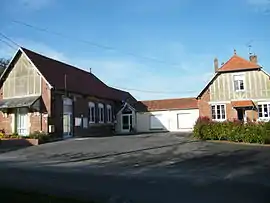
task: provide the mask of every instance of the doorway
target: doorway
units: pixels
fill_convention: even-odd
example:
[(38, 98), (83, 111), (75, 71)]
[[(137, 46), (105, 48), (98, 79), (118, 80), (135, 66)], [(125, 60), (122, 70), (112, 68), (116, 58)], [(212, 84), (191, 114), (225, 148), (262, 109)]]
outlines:
[(67, 114), (67, 113), (63, 115), (63, 137), (66, 138), (71, 137), (72, 135), (72, 114)]
[(63, 98), (63, 124), (62, 122), (63, 128), (63, 138), (68, 138), (73, 136), (73, 103), (72, 99), (68, 98)]
[(123, 114), (122, 117), (122, 132), (127, 133), (132, 131), (132, 114)]
[(239, 121), (244, 121), (245, 119), (245, 110), (242, 108), (238, 108), (237, 111), (237, 117)]
[(27, 136), (29, 133), (29, 124), (28, 113), (28, 109), (26, 108), (17, 108), (16, 111), (16, 133), (17, 131), (18, 135)]

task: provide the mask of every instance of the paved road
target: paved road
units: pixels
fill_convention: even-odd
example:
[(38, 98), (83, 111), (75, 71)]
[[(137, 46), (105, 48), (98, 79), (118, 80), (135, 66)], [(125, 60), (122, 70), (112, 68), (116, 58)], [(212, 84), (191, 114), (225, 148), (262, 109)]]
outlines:
[(0, 154), (0, 185), (9, 186), (48, 193), (79, 197), (83, 199), (93, 198), (107, 201), (112, 198), (118, 199), (110, 202), (120, 202), (125, 199), (134, 202), (156, 202), (220, 202), (270, 202), (269, 192), (270, 188), (270, 148), (266, 147), (226, 144), (221, 144), (195, 141), (188, 137), (180, 134), (164, 133), (160, 134), (150, 134), (131, 136), (121, 136), (106, 138), (75, 139), (52, 143)]

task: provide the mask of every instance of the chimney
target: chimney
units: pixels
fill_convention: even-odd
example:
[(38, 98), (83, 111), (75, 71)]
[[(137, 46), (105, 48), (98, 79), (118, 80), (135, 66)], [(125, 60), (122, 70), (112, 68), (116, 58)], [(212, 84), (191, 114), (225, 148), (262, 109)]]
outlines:
[(257, 55), (250, 55), (249, 57), (250, 61), (257, 64), (258, 60), (257, 62)]
[(218, 60), (216, 57), (214, 60), (214, 68), (215, 72), (217, 72), (219, 67)]

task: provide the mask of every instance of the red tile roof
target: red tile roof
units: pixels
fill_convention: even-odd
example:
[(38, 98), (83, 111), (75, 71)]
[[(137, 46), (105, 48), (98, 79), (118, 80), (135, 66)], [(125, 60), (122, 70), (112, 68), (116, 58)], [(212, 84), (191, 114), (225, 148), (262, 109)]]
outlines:
[(232, 101), (231, 103), (233, 107), (250, 107), (254, 106), (254, 102), (253, 104), (252, 100), (240, 100), (238, 101)]
[(256, 69), (260, 68), (260, 66), (259, 65), (255, 63), (240, 57), (239, 56), (235, 54), (223, 65), (218, 69), (218, 72), (235, 71), (241, 70)]
[(198, 107), (198, 106), (196, 98), (179, 98), (177, 99), (171, 99), (157, 100), (141, 101), (142, 104), (146, 107), (148, 111), (164, 110), (177, 109), (197, 109)]
[(99, 79), (93, 74), (70, 65), (47, 57), (40, 54), (34, 52), (25, 48), (21, 48), (23, 51), (35, 65), (41, 73), (52, 86), (56, 89), (61, 90), (65, 90), (65, 74), (66, 76), (66, 87), (68, 91), (75, 92), (82, 94), (104, 98), (116, 100), (120, 101), (125, 100), (129, 98), (136, 101), (136, 99), (129, 93), (124, 91), (109, 87)]

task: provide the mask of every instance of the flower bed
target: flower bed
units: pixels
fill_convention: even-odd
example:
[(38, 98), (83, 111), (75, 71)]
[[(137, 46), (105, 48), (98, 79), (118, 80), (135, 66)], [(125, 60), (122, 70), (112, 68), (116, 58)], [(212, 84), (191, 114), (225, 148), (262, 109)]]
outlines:
[(194, 127), (193, 133), (195, 137), (204, 140), (223, 140), (237, 142), (253, 143), (266, 144), (270, 144), (270, 122), (257, 122), (259, 123), (252, 122), (242, 123), (244, 122), (235, 121), (215, 122), (206, 117), (200, 117), (197, 121)]
[(4, 130), (0, 130), (0, 134), (1, 146), (5, 147), (18, 146), (25, 146), (38, 145), (46, 142), (49, 141), (50, 136), (42, 132), (35, 132), (27, 136), (21, 136), (17, 134), (12, 134), (10, 135), (6, 134)]

